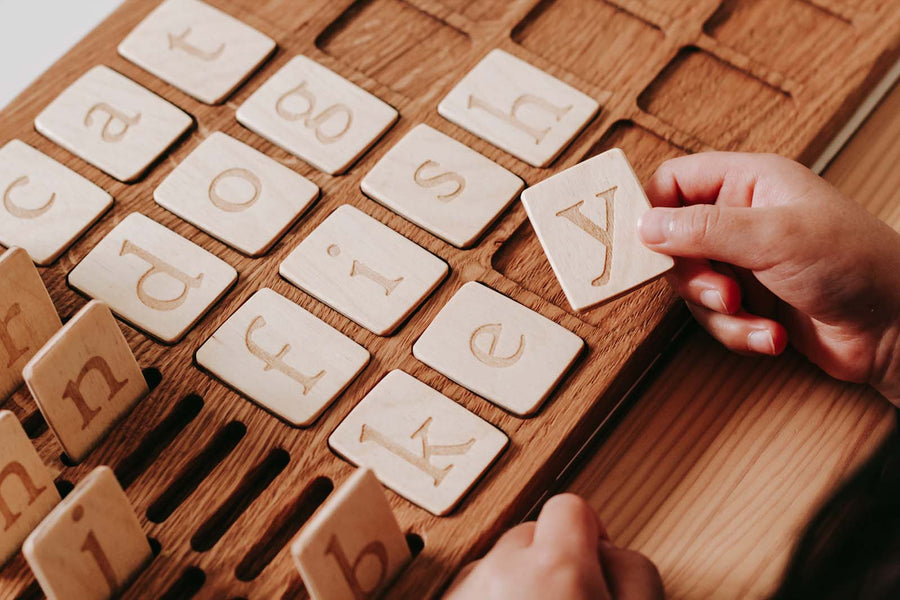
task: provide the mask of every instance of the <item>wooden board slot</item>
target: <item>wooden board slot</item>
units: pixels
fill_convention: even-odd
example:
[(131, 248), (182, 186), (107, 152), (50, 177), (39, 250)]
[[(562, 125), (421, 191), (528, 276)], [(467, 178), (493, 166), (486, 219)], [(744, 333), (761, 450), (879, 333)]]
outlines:
[(41, 436), (49, 428), (40, 410), (36, 410), (22, 420), (22, 425), (26, 432), (27, 436), (31, 439), (35, 439)]
[(206, 576), (204, 571), (198, 567), (194, 566), (189, 566), (183, 570), (178, 579), (160, 596), (160, 600), (189, 600), (195, 596), (202, 588), (206, 581)]

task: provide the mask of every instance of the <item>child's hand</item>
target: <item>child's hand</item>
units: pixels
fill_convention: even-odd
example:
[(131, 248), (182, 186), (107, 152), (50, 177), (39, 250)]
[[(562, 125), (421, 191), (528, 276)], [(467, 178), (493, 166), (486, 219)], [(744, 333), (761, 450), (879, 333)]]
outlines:
[(869, 383), (900, 406), (900, 235), (804, 167), (779, 156), (715, 152), (696, 154), (663, 163), (647, 185), (647, 195), (655, 208), (643, 215), (637, 229), (644, 243), (653, 250), (678, 257), (668, 280), (685, 299), (696, 318), (712, 335), (732, 350), (770, 355), (779, 354), (789, 342), (832, 376), (849, 381)]
[(613, 547), (594, 512), (579, 496), (564, 494), (550, 498), (544, 505), (536, 522), (523, 523), (506, 532), (484, 558), (465, 567), (445, 596), (443, 600), (528, 600), (564, 598), (569, 600), (664, 600), (663, 585), (655, 567), (647, 558), (635, 552)]

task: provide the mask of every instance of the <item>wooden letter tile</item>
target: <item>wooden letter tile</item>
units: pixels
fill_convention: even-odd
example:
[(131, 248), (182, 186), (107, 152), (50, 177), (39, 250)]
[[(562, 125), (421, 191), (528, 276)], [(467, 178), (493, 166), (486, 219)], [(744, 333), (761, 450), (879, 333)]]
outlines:
[(34, 262), (40, 265), (50, 264), (113, 204), (112, 197), (105, 191), (66, 167), (19, 140), (12, 140), (0, 149), (0, 192), (3, 196), (0, 211), (0, 243), (8, 247), (17, 246), (26, 249)]
[(157, 203), (244, 254), (258, 256), (267, 252), (279, 237), (287, 230), (318, 196), (318, 187), (306, 178), (249, 146), (221, 132), (213, 132), (153, 191)]
[(139, 213), (132, 213), (125, 218), (70, 272), (69, 283), (85, 294), (104, 301), (122, 318), (164, 342), (175, 343), (224, 295), (237, 279), (237, 272), (228, 264), (195, 244)]
[(35, 127), (40, 133), (118, 180), (127, 182), (137, 179), (149, 166), (158, 157), (190, 127), (192, 120), (186, 113), (133, 81), (106, 66), (97, 65), (81, 76), (48, 105), (35, 119)]
[(23, 552), (29, 565), (48, 600), (105, 600), (113, 597), (127, 585), (152, 558), (151, 548), (129, 501), (110, 468), (106, 466), (99, 466), (82, 479), (70, 493), (45, 519), (26, 540), (23, 546)]
[(480, 283), (469, 282), (460, 289), (440, 312), (415, 344), (413, 350), (415, 357), (463, 386), (514, 413), (522, 416), (534, 413), (557, 385), (583, 348), (584, 343), (578, 336), (543, 316)]
[(391, 106), (330, 70), (305, 56), (299, 55), (293, 58), (251, 95), (237, 110), (237, 120), (246, 127), (287, 151), (329, 174), (342, 173), (382, 135), (398, 119), (398, 112)]
[(82, 309), (54, 335), (23, 369), (24, 378), (43, 415), (70, 459), (79, 463), (133, 407), (148, 391), (147, 384), (118, 324), (107, 306), (96, 300), (90, 302)]
[(215, 104), (220, 102), (240, 85), (275, 49), (275, 43), (272, 39), (229, 15), (199, 0), (166, 0), (153, 11), (119, 44), (118, 51), (120, 55), (204, 103)]
[(296, 426), (309, 426), (367, 364), (370, 356), (368, 351), (299, 306), (270, 289), (265, 288), (258, 291), (231, 316), (195, 354), (199, 364), (252, 400)]
[(362, 192), (432, 233), (457, 247), (463, 248), (472, 246), (485, 230), (521, 191), (525, 184), (519, 177), (461, 143), (424, 124), (420, 124), (413, 129), (382, 157), (361, 182)]
[(280, 266), (280, 274), (292, 283), (362, 326), (379, 335), (390, 335), (438, 285), (448, 273), (448, 265), (443, 261), (376, 220), (350, 205), (342, 205), (331, 214), (306, 238), (291, 253)]
[(553, 269), (573, 309), (579, 311), (627, 292), (653, 279), (672, 268), (674, 264), (670, 257), (650, 251), (640, 241), (636, 232), (637, 220), (651, 206), (638, 179), (623, 152), (616, 148), (576, 165), (522, 192), (522, 202)]
[(0, 400), (4, 400), (23, 383), (22, 369), (41, 347), (62, 325), (58, 314), (38, 272), (26, 251), (20, 248), (12, 248), (0, 256)]
[(533, 166), (542, 167), (549, 165), (598, 111), (599, 105), (595, 100), (576, 89), (520, 59), (499, 49), (494, 49), (466, 75), (439, 104), (438, 111), (443, 117)]
[(370, 469), (360, 468), (321, 506), (301, 531), (291, 546), (291, 554), (312, 600), (357, 600), (361, 598), (375, 598), (410, 560), (411, 556), (405, 537), (398, 524), (381, 485)]
[(330, 436), (329, 445), (338, 453), (357, 465), (371, 468), (383, 483), (401, 495), (436, 515), (448, 514), (499, 455), (508, 443), (507, 435), (437, 391), (404, 372), (395, 369), (384, 377), (361, 401)]

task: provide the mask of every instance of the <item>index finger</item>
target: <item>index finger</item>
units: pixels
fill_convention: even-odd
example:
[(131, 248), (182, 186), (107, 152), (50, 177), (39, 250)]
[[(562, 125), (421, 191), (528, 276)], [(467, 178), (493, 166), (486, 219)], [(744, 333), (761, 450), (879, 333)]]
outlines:
[(586, 555), (596, 558), (598, 542), (601, 538), (602, 529), (595, 511), (581, 498), (573, 494), (562, 494), (552, 497), (545, 503), (537, 519), (532, 545), (548, 545), (565, 554), (573, 554), (582, 557)]

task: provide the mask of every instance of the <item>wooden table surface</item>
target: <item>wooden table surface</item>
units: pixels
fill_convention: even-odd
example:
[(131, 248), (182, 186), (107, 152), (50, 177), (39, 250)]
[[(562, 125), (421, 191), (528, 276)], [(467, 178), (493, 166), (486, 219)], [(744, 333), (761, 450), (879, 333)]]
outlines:
[[(603, 518), (615, 542), (644, 552), (658, 565), (671, 599), (764, 598), (776, 587), (796, 537), (818, 505), (855, 466), (866, 459), (892, 425), (890, 404), (870, 388), (836, 382), (791, 349), (776, 359), (752, 359), (733, 355), (696, 326), (675, 343), (665, 364), (658, 367), (614, 430), (599, 442), (568, 487), (587, 498)], [(896, 86), (827, 170), (824, 177), (895, 228), (900, 229), (900, 88)]]

